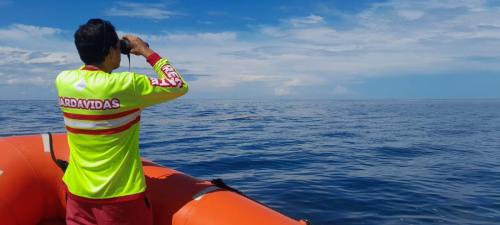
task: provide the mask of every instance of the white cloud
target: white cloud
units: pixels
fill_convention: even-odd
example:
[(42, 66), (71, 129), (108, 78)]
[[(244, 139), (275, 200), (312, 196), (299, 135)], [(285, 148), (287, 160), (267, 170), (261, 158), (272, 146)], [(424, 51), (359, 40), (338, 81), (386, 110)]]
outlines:
[[(6, 27), (0, 28), (0, 34), (2, 37), (0, 40), (0, 85), (6, 85), (3, 87), (24, 87), (28, 84), (30, 88), (26, 89), (29, 94), (30, 92), (33, 98), (38, 98), (38, 92), (42, 90), (53, 89), (52, 85), (57, 74), (64, 70), (76, 68), (82, 64), (77, 53), (72, 39), (66, 39), (61, 37), (66, 31), (56, 28), (35, 26), (23, 24), (13, 24)], [(5, 94), (0, 92), (0, 99)]]
[(22, 24), (14, 24), (6, 28), (0, 30), (0, 36), (2, 37), (2, 41), (15, 40), (22, 40), (27, 39), (47, 37), (51, 37), (57, 34), (61, 33), (61, 30), (56, 28), (46, 27), (35, 26)]
[(130, 32), (118, 31), (118, 35), (122, 36), (126, 34), (130, 34), (135, 35), (140, 37), (144, 40), (148, 42), (159, 42), (157, 43), (165, 42), (172, 43), (170, 42), (179, 43), (183, 43), (191, 45), (203, 45), (221, 43), (225, 43), (228, 41), (235, 41), (237, 38), (237, 33), (233, 32), (211, 32), (189, 33), (181, 33), (155, 34), (143, 34)]
[[(425, 74), (447, 73), (451, 74), (466, 71), (500, 71), (500, 64), (491, 61), (500, 57), (500, 8), (488, 6), (485, 1), (425, 0), (422, 1), (390, 1), (373, 5), (357, 14), (343, 18), (350, 27), (339, 27), (328, 22), (328, 14), (313, 13), (293, 18), (283, 18), (279, 25), (262, 25), (254, 28), (253, 32), (204, 32), (196, 33), (188, 32), (139, 34), (144, 40), (148, 41), (153, 49), (169, 59), (182, 72), (195, 75), (200, 74), (207, 75), (190, 82), (191, 88), (201, 93), (218, 91), (224, 94), (228, 90), (238, 90), (238, 87), (260, 87), (255, 92), (269, 93), (278, 96), (300, 96), (297, 90), (322, 85), (333, 96), (357, 95), (350, 90), (349, 84), (368, 77), (379, 76), (397, 76)], [(60, 69), (57, 65), (74, 65), (80, 63), (75, 51), (71, 52), (68, 47), (57, 52), (49, 52), (43, 56), (42, 51), (24, 47), (19, 41), (20, 48), (0, 48), (1, 61), (0, 78), (13, 85), (17, 82), (12, 75), (14, 66), (20, 67), (38, 65), (30, 69), (29, 76), (38, 83), (52, 80), (38, 79), (39, 73), (54, 74)], [(34, 29), (33, 33), (38, 33), (51, 43), (58, 41), (57, 35), (60, 30), (55, 29)], [(29, 28), (15, 25), (0, 30), (10, 35), (22, 33), (21, 37), (27, 37)], [(150, 71), (149, 67), (142, 59), (132, 58), (132, 70)], [(70, 39), (59, 44), (73, 47)], [(47, 72), (36, 68), (41, 67), (48, 68)], [(122, 60), (122, 65), (126, 65), (126, 60)], [(153, 7), (161, 8), (160, 4)]]
[(270, 36), (275, 38), (278, 37), (282, 37), (286, 35), (282, 33), (279, 27), (276, 27), (264, 26), (260, 28), (260, 32), (265, 35)]
[(235, 40), (237, 36), (235, 32), (222, 32), (218, 33), (202, 32), (204, 33), (186, 34), (169, 34), (165, 36), (156, 37), (157, 40), (166, 39), (164, 40), (173, 41), (180, 41), (184, 42), (188, 41), (197, 42), (201, 41), (202, 42), (208, 41), (209, 42), (222, 42)]
[(222, 45), (214, 45), (203, 39), (201, 34), (187, 34), (161, 35), (154, 38), (153, 46), (160, 46), (162, 40), (176, 41), (159, 49), (166, 52), (176, 64), (183, 68), (189, 68), (190, 73), (207, 74), (212, 76), (202, 78), (193, 82), (201, 88), (216, 88), (233, 87), (251, 82), (262, 82), (262, 88), (270, 88), (276, 96), (298, 95), (294, 87), (311, 86), (327, 82), (339, 84), (329, 88), (334, 96), (345, 96), (357, 94), (349, 91), (349, 82), (374, 76), (387, 76), (462, 72), (466, 70), (479, 70), (500, 71), (500, 66), (488, 62), (470, 61), (468, 57), (500, 57), (500, 21), (500, 9), (489, 7), (475, 1), (460, 1), (453, 5), (432, 1), (392, 1), (375, 5), (349, 18), (350, 28), (339, 29), (327, 23), (324, 16), (311, 15), (304, 17), (283, 19), (281, 24), (273, 26), (266, 25), (258, 28), (259, 32), (250, 38), (240, 39), (240, 33), (218, 34), (216, 39), (224, 40)]
[[(2, 59), (0, 62), (0, 85), (18, 86), (33, 85), (40, 87), (48, 87), (52, 85), (56, 76), (61, 70), (73, 68), (80, 64), (71, 53), (63, 52), (42, 52), (10, 47), (0, 46), (0, 58)], [(37, 88), (35, 87), (27, 90), (32, 92), (33, 98), (37, 98)]]
[(298, 78), (293, 78), (289, 80), (284, 82), (283, 82), (281, 86), (275, 88), (275, 95), (280, 96), (285, 96), (290, 94), (290, 89), (294, 87), (306, 84), (306, 82)]
[(36, 77), (26, 78), (22, 78), (18, 77), (14, 78), (10, 78), (5, 81), (6, 84), (13, 85), (21, 84), (22, 85), (41, 85), (46, 84), (47, 80), (39, 76), (34, 76)]
[(311, 15), (305, 17), (293, 18), (288, 21), (294, 26), (308, 25), (315, 24), (323, 23), (324, 22), (324, 18), (323, 17), (311, 14)]
[(158, 20), (162, 20), (167, 19), (175, 15), (179, 15), (179, 13), (167, 10), (165, 5), (157, 3), (152, 4), (148, 3), (119, 2), (116, 2), (115, 5), (105, 12), (110, 16), (133, 17), (140, 18)]
[(336, 85), (333, 89), (333, 94), (339, 96), (352, 95), (353, 93), (344, 86), (340, 85)]
[(6, 66), (10, 65), (21, 64), (52, 64), (59, 65), (70, 64), (73, 57), (69, 53), (61, 52), (39, 52), (22, 49), (9, 47), (0, 46), (0, 58), (5, 60), (0, 61), (0, 65)]
[(407, 20), (416, 20), (422, 18), (422, 17), (425, 13), (423, 11), (415, 10), (401, 10), (397, 11), (398, 15)]

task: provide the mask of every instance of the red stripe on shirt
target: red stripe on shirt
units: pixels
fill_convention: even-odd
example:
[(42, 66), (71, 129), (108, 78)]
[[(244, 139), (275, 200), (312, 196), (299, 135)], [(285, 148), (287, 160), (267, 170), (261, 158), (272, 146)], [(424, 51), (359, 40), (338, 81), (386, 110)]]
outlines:
[(114, 128), (97, 130), (91, 130), (83, 129), (73, 128), (66, 126), (67, 131), (76, 134), (98, 135), (109, 135), (119, 133), (128, 129), (132, 126), (140, 121), (140, 116), (137, 117), (137, 118), (126, 124), (122, 126)]
[(76, 114), (64, 112), (64, 117), (72, 119), (85, 120), (105, 120), (114, 119), (126, 116), (136, 112), (140, 110), (141, 109), (134, 109), (114, 114), (96, 115), (90, 115)]

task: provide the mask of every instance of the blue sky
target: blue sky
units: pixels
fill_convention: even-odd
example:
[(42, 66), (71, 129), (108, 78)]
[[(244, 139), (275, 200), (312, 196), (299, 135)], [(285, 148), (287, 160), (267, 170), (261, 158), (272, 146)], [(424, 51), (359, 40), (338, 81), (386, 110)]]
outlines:
[[(110, 20), (121, 34), (130, 33), (143, 37), (156, 51), (170, 60), (187, 78), (191, 88), (188, 98), (236, 98), (240, 99), (283, 98), (305, 99), (314, 98), (330, 99), (423, 98), (500, 98), (500, 1), (472, 0), (371, 1), (367, 0), (345, 1), (295, 1), (260, 0), (248, 1), (80, 1), (26, 1), (0, 0), (0, 99), (54, 99), (56, 95), (52, 82), (59, 71), (78, 67), (81, 63), (73, 44), (72, 34), (79, 25), (94, 17)], [(152, 71), (142, 58), (133, 57), (131, 70), (152, 75)], [(127, 60), (122, 58), (122, 70), (127, 70)]]

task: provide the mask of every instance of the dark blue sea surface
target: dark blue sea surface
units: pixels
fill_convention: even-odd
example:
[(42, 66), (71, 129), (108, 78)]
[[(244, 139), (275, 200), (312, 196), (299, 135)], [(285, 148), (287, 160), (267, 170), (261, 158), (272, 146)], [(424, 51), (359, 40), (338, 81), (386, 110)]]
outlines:
[[(248, 195), (293, 218), (307, 218), (317, 225), (344, 224), (390, 225), (395, 224), (500, 224), (500, 100), (373, 100), (367, 101), (311, 100), (192, 100), (183, 99), (144, 110), (142, 115), (141, 146), (144, 156), (158, 163), (203, 179), (220, 178)], [(62, 117), (56, 101), (0, 101), (0, 136), (64, 131)]]

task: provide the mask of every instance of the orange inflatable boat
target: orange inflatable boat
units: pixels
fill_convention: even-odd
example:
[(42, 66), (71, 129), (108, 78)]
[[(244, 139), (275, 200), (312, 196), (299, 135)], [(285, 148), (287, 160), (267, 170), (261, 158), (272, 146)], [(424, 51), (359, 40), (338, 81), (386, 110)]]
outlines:
[[(65, 134), (40, 134), (42, 135), (20, 136), (8, 137), (0, 139), (0, 225), (7, 225), (64, 224), (65, 208), (65, 194), (62, 184), (62, 177), (63, 173), (54, 160), (67, 160), (69, 151)], [(303, 220), (294, 220), (250, 199), (242, 194), (218, 181), (202, 181), (179, 172), (143, 159), (143, 165), (147, 181), (147, 196), (151, 200), (154, 214), (154, 223), (160, 225), (302, 225), (309, 223)]]

